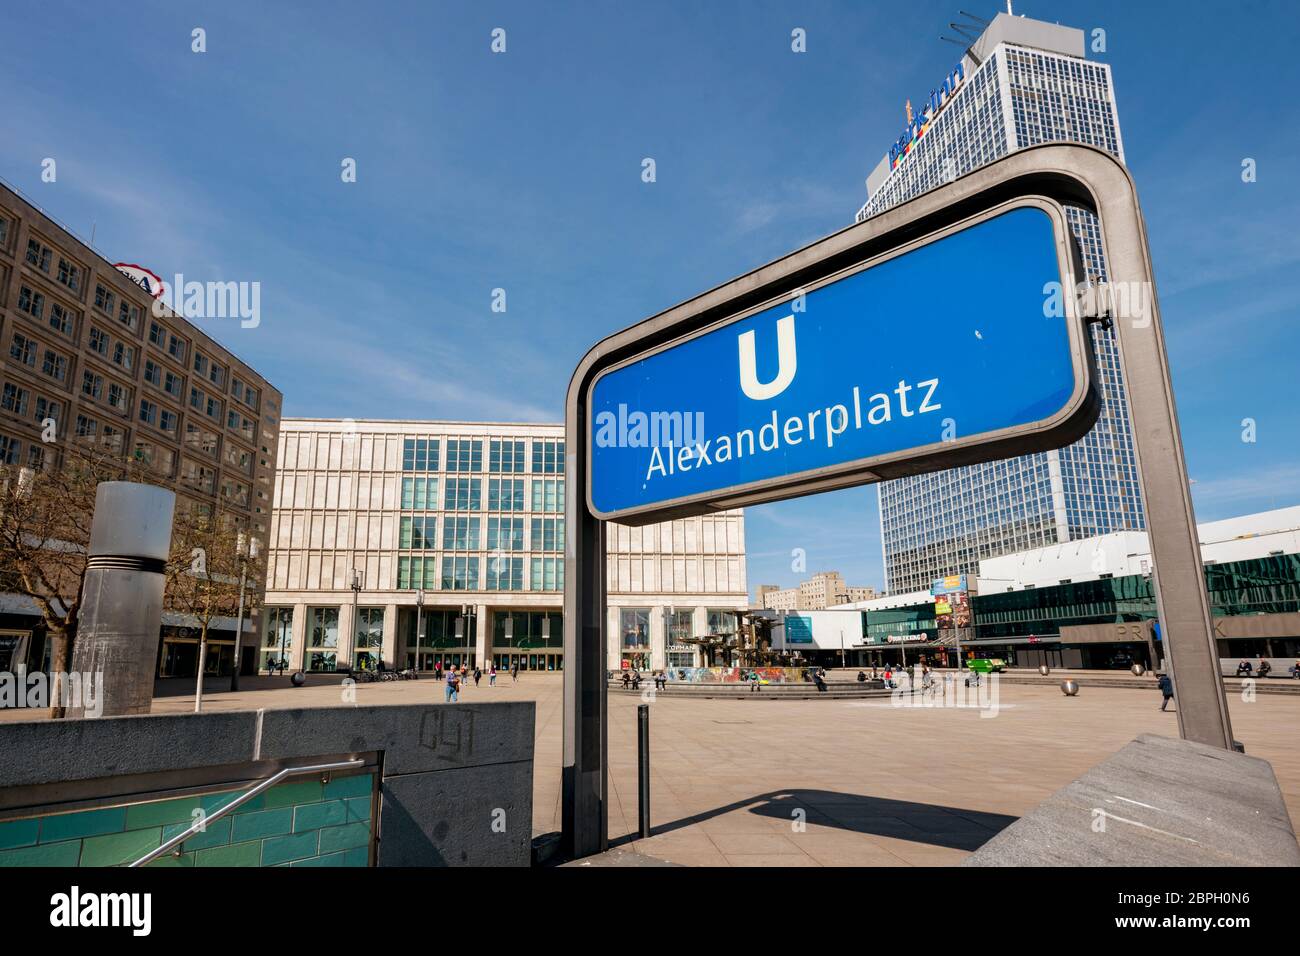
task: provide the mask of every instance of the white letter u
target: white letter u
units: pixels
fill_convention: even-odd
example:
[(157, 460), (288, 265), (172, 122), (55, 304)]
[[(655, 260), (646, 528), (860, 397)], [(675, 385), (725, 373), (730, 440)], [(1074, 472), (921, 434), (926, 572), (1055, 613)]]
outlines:
[(755, 333), (752, 329), (739, 335), (739, 354), (741, 387), (745, 395), (754, 400), (763, 400), (772, 398), (783, 392), (793, 380), (797, 367), (794, 316), (790, 315), (777, 320), (778, 362), (778, 372), (775, 378), (767, 383), (760, 383), (757, 379), (755, 347)]

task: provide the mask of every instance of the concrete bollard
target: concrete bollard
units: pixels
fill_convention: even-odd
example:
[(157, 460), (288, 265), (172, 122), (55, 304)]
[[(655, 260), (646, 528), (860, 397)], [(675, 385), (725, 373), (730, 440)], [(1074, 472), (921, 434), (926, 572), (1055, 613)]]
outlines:
[(109, 716), (150, 713), (165, 589), (165, 567), (170, 550), (175, 494), (165, 488), (132, 482), (104, 482), (98, 485), (77, 633), (70, 667), (76, 673), (101, 681), (102, 705), (88, 715), (82, 701), (69, 702), (66, 717)]

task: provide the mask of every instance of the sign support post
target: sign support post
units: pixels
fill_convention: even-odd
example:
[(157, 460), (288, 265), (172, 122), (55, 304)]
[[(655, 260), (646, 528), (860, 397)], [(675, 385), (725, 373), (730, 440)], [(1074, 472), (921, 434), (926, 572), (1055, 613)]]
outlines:
[[(1181, 736), (1229, 750), (1234, 744), (1218, 659), (1145, 230), (1132, 178), (1116, 158), (1098, 149), (1069, 143), (1026, 148), (817, 242), (603, 340), (586, 353), (570, 381), (566, 406), (566, 500), (563, 826), (566, 852), (579, 857), (607, 849), (606, 606), (605, 520), (647, 524), (1062, 447), (1085, 435), (1099, 415), (1086, 321), (1109, 320), (1116, 329), (1153, 558), (1160, 569), (1155, 588), (1164, 649), (1176, 689)], [(964, 267), (967, 280), (983, 282), (1004, 263), (1019, 292), (1015, 308), (1027, 309), (1026, 284), (1042, 273), (1022, 268), (1016, 254), (970, 240), (1006, 210), (1036, 207), (1055, 223), (1068, 345), (1048, 336), (1027, 311), (1015, 313), (1049, 351), (1014, 354), (1017, 327), (970, 328), (952, 320), (954, 314), (996, 324), (1009, 310), (999, 284), (997, 308), (970, 299), (947, 300), (949, 312), (931, 315), (995, 376), (1018, 360), (1017, 370), (1034, 374), (1037, 392), (1022, 384), (1024, 412), (1004, 406), (974, 378), (946, 378), (940, 401), (958, 400), (965, 434), (939, 442), (916, 426), (940, 380), (921, 381), (929, 390), (918, 409), (919, 387), (898, 382), (899, 418), (890, 433), (866, 431), (854, 415), (830, 396), (820, 428), (843, 437), (837, 450), (794, 441), (803, 434), (811, 439), (817, 416), (786, 418), (782, 454), (762, 459), (752, 451), (743, 465), (710, 458), (699, 437), (668, 446), (658, 474), (626, 470), (630, 460), (592, 440), (596, 418), (621, 401), (620, 412), (649, 395), (680, 402), (664, 408), (701, 409), (707, 401), (722, 425), (761, 431), (741, 397), (764, 404), (772, 448), (776, 448), (778, 411), (791, 412), (794, 401), (813, 401), (829, 375), (842, 374), (845, 343), (828, 353), (824, 343), (830, 326), (857, 331), (866, 313), (883, 328), (923, 318), (890, 314), (889, 284), (871, 276), (911, 276), (904, 259)], [(1096, 213), (1110, 273), (1111, 309), (1102, 315), (1081, 315), (1074, 276), (1081, 272), (1078, 244), (1062, 225), (1066, 205)], [(806, 292), (809, 304), (820, 295), (806, 356), (796, 357), (797, 318)], [(775, 378), (755, 366), (755, 337), (761, 330), (771, 351), (772, 318), (780, 357)], [(699, 377), (679, 374), (690, 361), (713, 363), (705, 392), (690, 393)], [(738, 395), (718, 399), (733, 374), (737, 331), (740, 347)], [(1023, 249), (1040, 257), (1045, 248), (1039, 239)], [(971, 332), (989, 347), (977, 353), (969, 343)], [(878, 374), (898, 376), (899, 367), (880, 365)], [(896, 356), (900, 364), (915, 358), (907, 351)], [(1063, 375), (1073, 367), (1073, 391)], [(829, 381), (842, 391), (854, 382)]]

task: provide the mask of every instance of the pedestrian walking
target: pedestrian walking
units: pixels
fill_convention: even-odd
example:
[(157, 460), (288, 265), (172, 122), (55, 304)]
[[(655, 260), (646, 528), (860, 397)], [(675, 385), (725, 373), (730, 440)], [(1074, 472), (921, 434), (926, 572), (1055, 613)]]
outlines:
[(512, 683), (517, 683), (519, 671), (519, 667), (518, 660), (516, 660), (513, 665), (511, 671), (512, 679)]
[(1165, 711), (1168, 704), (1174, 697), (1174, 691), (1172, 681), (1169, 675), (1167, 673), (1159, 675), (1158, 686), (1162, 694), (1162, 702), (1160, 710)]
[(489, 686), (495, 686), (497, 671), (494, 663), (490, 666), (489, 673)]
[(482, 676), (482, 671), (480, 667), (476, 665), (473, 674), (475, 686), (478, 687)]
[(446, 670), (445, 687), (445, 702), (458, 702), (459, 682), (459, 674), (454, 666)]

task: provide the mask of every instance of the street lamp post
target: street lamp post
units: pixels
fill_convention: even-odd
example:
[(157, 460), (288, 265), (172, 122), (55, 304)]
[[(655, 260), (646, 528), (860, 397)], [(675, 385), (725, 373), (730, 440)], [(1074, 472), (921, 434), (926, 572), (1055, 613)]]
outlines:
[(354, 595), (353, 606), (352, 638), (353, 644), (352, 650), (353, 656), (353, 665), (355, 665), (357, 658), (358, 603), (359, 599), (359, 592), (361, 589), (361, 579), (358, 571), (354, 566), (351, 576), (351, 589)]
[(239, 691), (239, 678), (242, 635), (243, 631), (245, 600), (246, 567), (249, 560), (256, 560), (259, 552), (259, 541), (255, 538), (250, 538), (242, 532), (238, 532), (236, 547), (239, 569), (239, 594), (234, 647), (234, 656), (231, 680), (231, 692)]
[(425, 601), (425, 593), (423, 587), (417, 590), (416, 601), (417, 610), (416, 645), (412, 670), (418, 672), (420, 668), (420, 650), (422, 635), (422, 611)]

